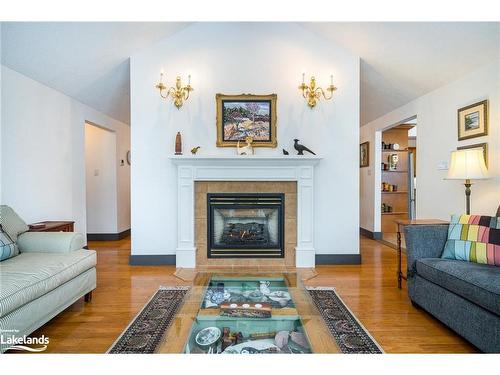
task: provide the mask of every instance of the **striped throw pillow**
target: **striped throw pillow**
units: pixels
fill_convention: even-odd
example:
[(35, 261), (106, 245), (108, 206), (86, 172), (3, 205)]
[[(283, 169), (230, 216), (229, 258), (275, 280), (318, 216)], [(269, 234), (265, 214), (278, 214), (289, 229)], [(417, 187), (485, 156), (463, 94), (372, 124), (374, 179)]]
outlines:
[(442, 256), (445, 259), (454, 259), (478, 263), (500, 266), (500, 217), (495, 217), (475, 215), (453, 215), (449, 226), (448, 237)]
[(19, 250), (17, 246), (7, 233), (3, 230), (2, 226), (0, 224), (0, 261), (6, 260), (19, 254)]

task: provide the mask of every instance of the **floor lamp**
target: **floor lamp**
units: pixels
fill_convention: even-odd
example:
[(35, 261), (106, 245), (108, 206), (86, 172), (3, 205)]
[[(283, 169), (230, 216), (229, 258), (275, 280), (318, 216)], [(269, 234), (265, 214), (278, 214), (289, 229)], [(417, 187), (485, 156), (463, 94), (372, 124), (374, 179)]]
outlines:
[(488, 178), (488, 172), (485, 163), (484, 155), (482, 149), (465, 149), (463, 150), (453, 151), (451, 154), (451, 158), (450, 165), (446, 179), (465, 180), (466, 214), (470, 215), (470, 210), (471, 180), (480, 180)]

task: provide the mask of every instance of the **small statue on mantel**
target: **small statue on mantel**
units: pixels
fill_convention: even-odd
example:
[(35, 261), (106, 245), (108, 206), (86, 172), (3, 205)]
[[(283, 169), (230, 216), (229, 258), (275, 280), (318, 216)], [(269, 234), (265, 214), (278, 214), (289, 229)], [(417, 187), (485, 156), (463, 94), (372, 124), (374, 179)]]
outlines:
[(294, 147), (296, 151), (297, 149), (297, 155), (303, 155), (304, 150), (305, 151), (310, 153), (314, 155), (316, 155), (315, 153), (305, 146), (299, 143), (300, 140), (298, 139), (294, 139)]
[(238, 139), (237, 146), (237, 154), (240, 155), (252, 155), (254, 154), (253, 145), (252, 147), (253, 138), (248, 136), (248, 137), (245, 138), (246, 146), (240, 147), (240, 142)]
[(198, 151), (201, 147), (202, 146), (197, 146), (191, 149), (191, 153), (192, 155), (196, 155)]
[(182, 142), (181, 133), (179, 132), (177, 132), (175, 142), (175, 155), (182, 155)]

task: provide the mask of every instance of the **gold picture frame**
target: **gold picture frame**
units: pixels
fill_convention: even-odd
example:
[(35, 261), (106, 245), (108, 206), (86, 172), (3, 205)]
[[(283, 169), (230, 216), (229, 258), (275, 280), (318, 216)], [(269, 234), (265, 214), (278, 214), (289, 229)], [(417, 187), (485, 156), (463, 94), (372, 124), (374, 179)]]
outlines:
[(470, 144), (472, 145), (461, 146), (457, 147), (457, 150), (472, 149), (481, 148), (483, 152), (483, 155), (486, 167), (488, 168), (488, 143), (484, 142), (486, 143)]
[(360, 153), (359, 158), (360, 164), (360, 168), (367, 167), (369, 166), (369, 141), (360, 144)]
[(480, 102), (458, 109), (458, 139), (459, 141), (477, 137), (486, 136), (488, 133), (488, 99)]
[(227, 95), (218, 93), (216, 96), (216, 109), (217, 147), (237, 147), (238, 140), (244, 144), (247, 137), (252, 138), (252, 147), (268, 147), (273, 148), (277, 147), (277, 116), (276, 112), (277, 94), (261, 95), (246, 94), (234, 95)]

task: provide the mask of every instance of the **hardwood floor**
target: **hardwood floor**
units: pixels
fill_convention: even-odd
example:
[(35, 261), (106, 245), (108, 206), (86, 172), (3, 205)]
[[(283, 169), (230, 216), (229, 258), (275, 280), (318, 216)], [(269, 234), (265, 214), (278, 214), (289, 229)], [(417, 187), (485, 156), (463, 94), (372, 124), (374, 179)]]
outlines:
[[(306, 284), (318, 286), (334, 286), (346, 304), (384, 349), (388, 353), (465, 353), (476, 352), (476, 349), (428, 314), (413, 307), (407, 298), (406, 284), (400, 291), (396, 286), (396, 251), (378, 242), (361, 237), (362, 265), (322, 266), (317, 267), (318, 276), (311, 280)], [(172, 274), (175, 270), (174, 266), (131, 266), (127, 263), (130, 252), (130, 238), (119, 241), (99, 242), (90, 242), (89, 247), (98, 251), (97, 288), (94, 292), (92, 302), (84, 303), (83, 298), (34, 333), (33, 336), (46, 335), (50, 340), (47, 352), (56, 353), (104, 353), (144, 305), (160, 285), (173, 285), (183, 283)]]

